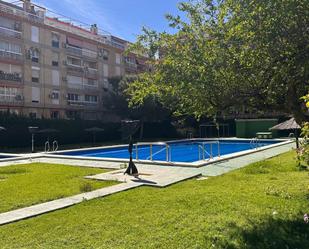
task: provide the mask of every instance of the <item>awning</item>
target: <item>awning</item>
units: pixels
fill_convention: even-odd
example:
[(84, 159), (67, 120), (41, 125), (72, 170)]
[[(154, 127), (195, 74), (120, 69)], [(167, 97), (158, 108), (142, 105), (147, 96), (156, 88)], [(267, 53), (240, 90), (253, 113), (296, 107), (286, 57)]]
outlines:
[(82, 48), (83, 46), (83, 42), (77, 39), (71, 37), (67, 37), (67, 43), (70, 45)]
[(94, 51), (97, 51), (97, 46), (94, 44), (89, 43), (87, 42), (83, 42), (83, 48)]

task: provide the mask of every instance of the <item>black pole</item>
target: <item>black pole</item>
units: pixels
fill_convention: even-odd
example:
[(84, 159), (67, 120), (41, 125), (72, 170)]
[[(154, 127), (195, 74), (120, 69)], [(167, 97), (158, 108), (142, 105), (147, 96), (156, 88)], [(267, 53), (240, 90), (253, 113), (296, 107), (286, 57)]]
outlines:
[(128, 167), (124, 173), (125, 174), (127, 174), (133, 176), (138, 176), (138, 171), (132, 159), (133, 145), (132, 136), (130, 136), (130, 141), (128, 149), (130, 155), (130, 159)]

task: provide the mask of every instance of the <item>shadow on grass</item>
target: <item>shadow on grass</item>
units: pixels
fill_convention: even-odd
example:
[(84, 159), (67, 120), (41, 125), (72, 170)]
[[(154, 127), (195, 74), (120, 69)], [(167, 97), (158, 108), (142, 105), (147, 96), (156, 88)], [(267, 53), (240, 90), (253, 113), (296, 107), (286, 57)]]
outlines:
[[(240, 237), (240, 242), (243, 246), (240, 248), (255, 249), (261, 249), (259, 248), (268, 249), (309, 249), (309, 224), (305, 224), (302, 218), (302, 215), (298, 215), (297, 219), (293, 220), (274, 218), (268, 218), (265, 222), (258, 224), (252, 224), (251, 229), (243, 229), (245, 228), (234, 226), (236, 225), (231, 223), (229, 227), (235, 237)], [(223, 248), (237, 248), (234, 244), (230, 244)]]

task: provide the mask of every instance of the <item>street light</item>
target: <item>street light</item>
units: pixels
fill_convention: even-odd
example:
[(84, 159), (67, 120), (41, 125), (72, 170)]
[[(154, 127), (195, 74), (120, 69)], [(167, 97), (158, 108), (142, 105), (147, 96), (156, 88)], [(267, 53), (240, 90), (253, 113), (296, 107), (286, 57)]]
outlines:
[(31, 134), (31, 152), (34, 153), (34, 136), (39, 127), (37, 127), (29, 126), (28, 129)]

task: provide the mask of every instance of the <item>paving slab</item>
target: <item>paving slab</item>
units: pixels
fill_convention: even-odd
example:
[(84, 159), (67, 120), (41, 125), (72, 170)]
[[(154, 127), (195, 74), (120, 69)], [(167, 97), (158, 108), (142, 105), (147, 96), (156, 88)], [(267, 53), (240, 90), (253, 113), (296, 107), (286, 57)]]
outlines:
[(0, 214), (0, 226), (3, 225), (25, 219), (37, 216), (46, 213), (61, 209), (83, 202), (83, 201), (106, 196), (123, 191), (137, 187), (141, 185), (141, 183), (129, 182), (108, 187), (97, 190), (91, 192), (80, 194), (73, 196), (52, 201), (43, 203), (20, 209)]

